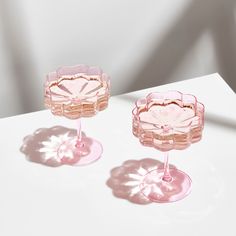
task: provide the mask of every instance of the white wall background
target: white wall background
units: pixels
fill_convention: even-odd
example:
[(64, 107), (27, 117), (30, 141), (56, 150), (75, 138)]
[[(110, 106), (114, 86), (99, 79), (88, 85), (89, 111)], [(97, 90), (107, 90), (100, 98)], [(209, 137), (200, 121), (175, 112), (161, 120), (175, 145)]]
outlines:
[(115, 0), (42, 0), (38, 1), (28, 0), (0, 0), (0, 69), (1, 73), (0, 82), (0, 117), (4, 117), (37, 110), (43, 109), (43, 94), (42, 87), (46, 72), (55, 70), (58, 66), (79, 64), (100, 65), (112, 78), (112, 94), (116, 94), (184, 79), (211, 73), (218, 71), (226, 80), (235, 91), (236, 83), (235, 79), (236, 71), (236, 0)]

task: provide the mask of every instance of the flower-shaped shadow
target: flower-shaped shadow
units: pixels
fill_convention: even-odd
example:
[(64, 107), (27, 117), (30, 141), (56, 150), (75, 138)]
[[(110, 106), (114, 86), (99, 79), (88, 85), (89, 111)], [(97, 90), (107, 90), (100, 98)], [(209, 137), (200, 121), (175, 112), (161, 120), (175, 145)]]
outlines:
[(188, 94), (183, 94), (177, 91), (168, 91), (170, 92), (158, 93), (150, 93), (147, 97), (137, 100), (135, 108), (133, 110), (133, 134), (138, 137), (141, 143), (146, 146), (150, 146), (162, 151), (168, 151), (174, 149), (182, 149), (187, 148), (190, 144), (198, 141), (201, 139), (204, 122), (204, 105), (197, 101), (195, 96)]
[[(118, 198), (125, 199), (133, 203), (143, 205), (153, 203), (141, 193), (140, 189), (140, 185), (145, 175), (149, 172), (155, 169), (162, 169), (164, 165), (163, 163), (157, 160), (149, 158), (146, 158), (141, 160), (129, 160), (125, 161), (122, 165), (111, 170), (110, 174), (110, 178), (106, 181), (107, 186), (111, 188), (114, 196)], [(174, 170), (176, 167), (170, 164), (170, 168)]]
[[(55, 167), (60, 166), (65, 164), (70, 165), (74, 165), (79, 161), (75, 159), (67, 160), (69, 159), (64, 160), (59, 158), (58, 151), (60, 146), (66, 141), (71, 138), (76, 137), (77, 133), (76, 129), (70, 129), (65, 127), (59, 126), (55, 126), (50, 128), (42, 128), (38, 129), (31, 135), (26, 136), (23, 140), (23, 144), (20, 148), (20, 151), (25, 155), (26, 159), (30, 161), (48, 166)], [(82, 134), (83, 140), (88, 144), (93, 142), (83, 133)]]
[(70, 66), (62, 67), (53, 72), (49, 73), (46, 80), (44, 87), (45, 87), (45, 103), (46, 107), (50, 108), (53, 114), (56, 115), (64, 116), (71, 119), (76, 119), (82, 117), (89, 117), (95, 115), (99, 111), (104, 110), (108, 105), (108, 101), (110, 93), (110, 80), (108, 76), (101, 69), (97, 67), (91, 67), (84, 65), (78, 65), (74, 66)]

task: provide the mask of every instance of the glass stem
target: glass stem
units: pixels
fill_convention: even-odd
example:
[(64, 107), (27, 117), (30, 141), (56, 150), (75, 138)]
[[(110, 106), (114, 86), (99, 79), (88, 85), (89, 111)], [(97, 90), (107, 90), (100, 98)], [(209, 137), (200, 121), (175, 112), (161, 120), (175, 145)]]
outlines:
[(162, 179), (163, 181), (170, 182), (172, 181), (172, 178), (169, 171), (169, 152), (164, 152), (164, 173)]
[(82, 134), (81, 123), (81, 119), (79, 119), (81, 118), (77, 119), (77, 138), (76, 147), (78, 147), (78, 148), (82, 146)]

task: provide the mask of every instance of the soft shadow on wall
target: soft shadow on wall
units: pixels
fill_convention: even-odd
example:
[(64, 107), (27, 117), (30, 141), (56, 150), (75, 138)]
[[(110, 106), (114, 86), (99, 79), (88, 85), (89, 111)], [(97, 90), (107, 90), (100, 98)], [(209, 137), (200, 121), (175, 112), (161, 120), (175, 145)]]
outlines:
[[(15, 89), (8, 88), (4, 88), (10, 93), (15, 90), (18, 91), (14, 94), (9, 94), (7, 99), (10, 98), (10, 100), (15, 99), (15, 106), (21, 107), (18, 110), (22, 110), (22, 113), (30, 112), (38, 110), (43, 108), (42, 97), (37, 96), (39, 90), (42, 91), (41, 81), (40, 77), (37, 72), (34, 58), (33, 55), (34, 55), (28, 35), (27, 23), (24, 17), (24, 14), (20, 5), (18, 1), (6, 0), (0, 0), (0, 19), (2, 27), (0, 33), (3, 33), (4, 41), (4, 45), (7, 50), (7, 58), (9, 61), (12, 77), (13, 78), (0, 78), (6, 80), (12, 80), (9, 86), (13, 86)], [(8, 110), (4, 108), (3, 112), (5, 111), (6, 115), (8, 115)], [(12, 109), (10, 108), (9, 113), (13, 113)], [(4, 114), (0, 114), (0, 119), (2, 115), (4, 118)], [(1, 94), (1, 88), (0, 91)]]
[[(164, 37), (154, 38), (155, 43), (149, 56), (138, 66), (134, 63), (128, 68), (133, 72), (128, 76), (120, 79), (118, 74), (111, 75), (115, 80), (119, 80), (123, 85), (115, 93), (121, 93), (172, 82), (174, 80), (182, 80), (218, 71), (234, 90), (236, 90), (236, 81), (234, 78), (236, 71), (235, 63), (236, 59), (236, 41), (235, 14), (236, 0), (192, 0), (172, 24), (170, 28), (167, 28)], [(17, 94), (10, 94), (7, 99), (15, 99), (17, 110), (14, 114), (14, 108), (7, 114), (7, 107), (3, 109), (3, 115), (1, 112), (0, 117), (11, 115), (15, 115), (20, 109), (22, 113), (43, 109), (42, 88), (42, 77), (45, 75), (39, 75), (30, 40), (28, 37), (27, 24), (19, 3), (12, 0), (0, 0), (0, 19), (4, 26), (1, 30), (4, 35), (8, 52), (13, 75), (12, 81), (17, 90)], [(216, 58), (217, 64), (215, 68), (206, 68), (200, 71), (193, 66), (189, 69), (184, 63), (185, 58), (194, 46), (205, 32), (209, 32), (212, 42)], [(175, 73), (182, 64), (184, 65), (181, 73)], [(204, 58), (207, 52), (203, 53)], [(203, 58), (204, 63), (207, 59)], [(192, 65), (195, 63), (193, 58)], [(137, 56), (142, 57), (142, 55)]]
[[(236, 0), (193, 0), (181, 15), (167, 32), (163, 38), (152, 51), (149, 57), (136, 73), (135, 77), (130, 80), (134, 82), (127, 88), (126, 92), (159, 85), (171, 82), (170, 78), (173, 78), (176, 70), (183, 60), (189, 51), (199, 39), (206, 31), (210, 32), (212, 39), (218, 66), (217, 70), (228, 83), (235, 92), (236, 90), (236, 82), (235, 78), (236, 72), (236, 68), (235, 64), (236, 58), (236, 20), (234, 14), (236, 4)], [(199, 76), (198, 71), (196, 71), (190, 75), (186, 74), (182, 80), (195, 76)], [(213, 73), (217, 71), (210, 71), (207, 73)], [(181, 79), (182, 78), (176, 78), (176, 80)]]

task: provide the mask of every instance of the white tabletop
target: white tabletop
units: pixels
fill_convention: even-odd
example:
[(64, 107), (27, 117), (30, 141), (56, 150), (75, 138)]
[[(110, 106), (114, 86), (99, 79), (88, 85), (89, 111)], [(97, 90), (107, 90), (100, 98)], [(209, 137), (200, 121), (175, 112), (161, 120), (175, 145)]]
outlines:
[[(75, 122), (63, 118), (55, 117), (47, 110), (1, 119), (0, 124), (1, 133), (0, 138), (0, 236), (22, 235), (26, 236), (99, 235), (119, 236), (124, 235), (192, 235), (224, 235), (231, 236), (236, 235), (235, 221), (236, 217), (236, 154), (235, 150), (236, 142), (236, 98), (234, 93), (218, 74), (213, 74), (208, 76), (170, 84), (113, 97), (110, 100), (108, 109), (91, 118), (82, 120), (83, 129), (87, 136), (94, 137), (102, 142), (104, 149), (101, 159), (90, 165), (82, 167), (65, 166), (51, 167), (28, 161), (20, 150), (25, 136), (33, 134), (38, 128), (51, 128), (57, 125), (75, 129)], [(175, 90), (196, 95), (199, 101), (205, 104), (206, 110), (206, 122), (202, 140), (185, 150), (179, 151), (171, 151), (170, 156), (170, 162), (190, 175), (193, 182), (191, 194), (181, 201), (168, 204), (149, 203), (139, 193), (135, 193), (138, 182), (134, 182), (131, 174), (144, 173), (147, 165), (155, 165), (155, 160), (163, 161), (160, 152), (151, 148), (143, 147), (131, 133), (131, 113), (134, 101), (152, 91), (165, 91)], [(31, 158), (37, 157), (37, 152), (32, 145)], [(30, 142), (36, 142), (33, 135)]]

